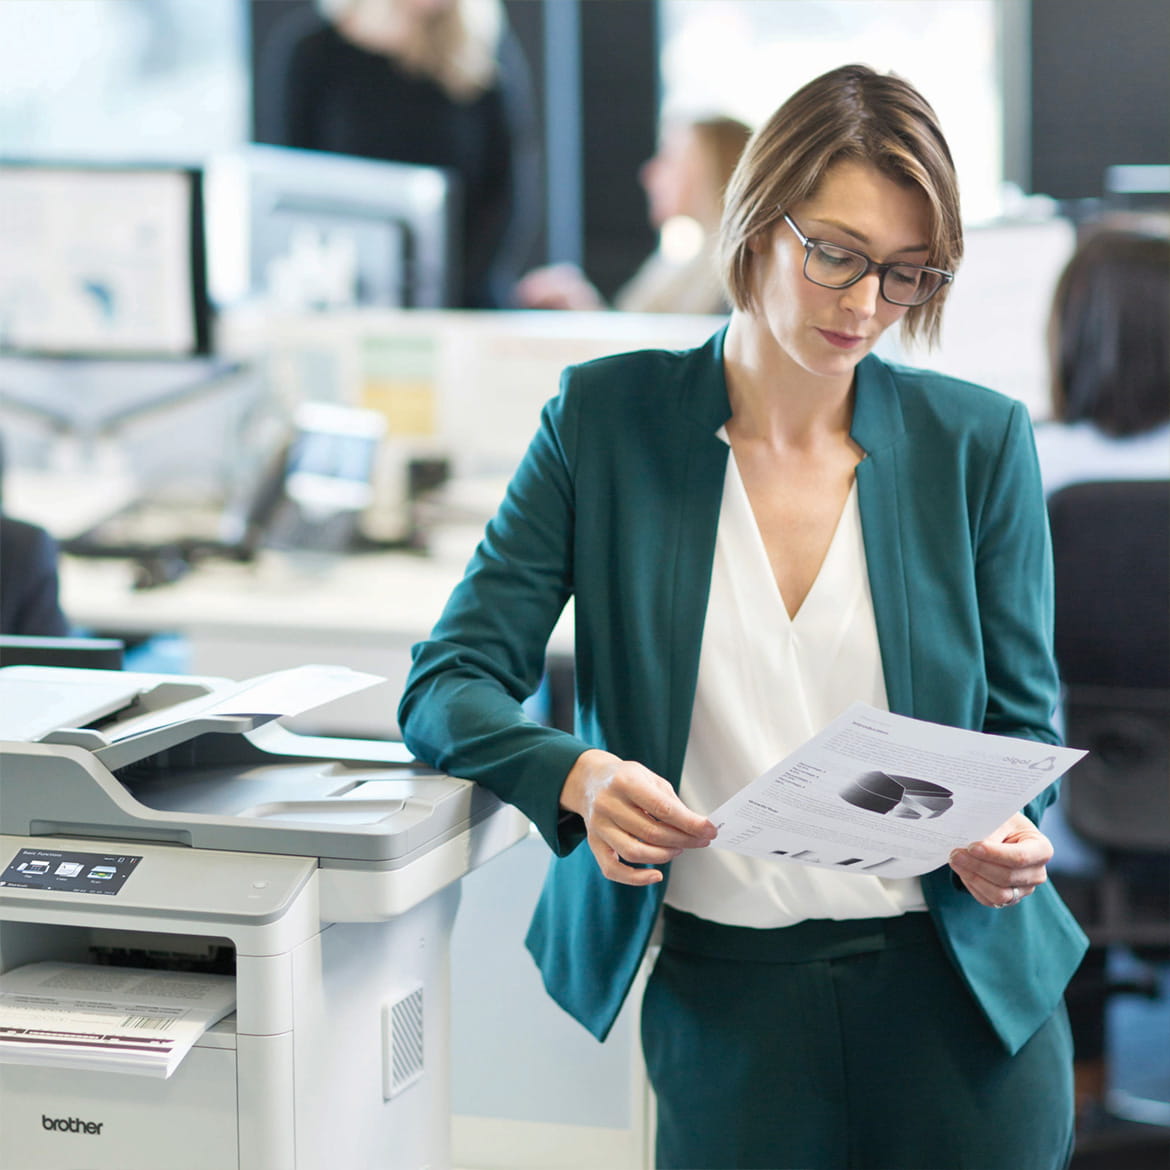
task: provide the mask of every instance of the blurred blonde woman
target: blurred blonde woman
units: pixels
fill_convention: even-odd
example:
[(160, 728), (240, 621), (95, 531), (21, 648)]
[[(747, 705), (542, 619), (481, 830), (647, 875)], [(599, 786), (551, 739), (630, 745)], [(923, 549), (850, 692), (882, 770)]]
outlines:
[(494, 84), (498, 71), (496, 53), (503, 27), (502, 11), (497, 0), (320, 0), (318, 7), (325, 17), (333, 21), (338, 32), (352, 43), (391, 58), (406, 72), (436, 81), (453, 101), (473, 102)]
[[(751, 133), (749, 127), (734, 118), (720, 116), (690, 119), (674, 118), (665, 122), (656, 154), (642, 166), (638, 178), (646, 194), (650, 224), (659, 234), (658, 246), (614, 297), (613, 307), (625, 311), (713, 314), (725, 312), (728, 307), (717, 268), (715, 252), (725, 186)], [(516, 302), (525, 308), (594, 310), (606, 307), (603, 297), (575, 264), (557, 264), (529, 272), (516, 289)]]
[(280, 109), (269, 138), (279, 144), (375, 159), (443, 167), (459, 177), (462, 200), (462, 278), (457, 307), (488, 308), (504, 304), (539, 221), (539, 169), (528, 69), (497, 0), (319, 0), (316, 12), (300, 12), (277, 31), (265, 60), (269, 90), (280, 95)]

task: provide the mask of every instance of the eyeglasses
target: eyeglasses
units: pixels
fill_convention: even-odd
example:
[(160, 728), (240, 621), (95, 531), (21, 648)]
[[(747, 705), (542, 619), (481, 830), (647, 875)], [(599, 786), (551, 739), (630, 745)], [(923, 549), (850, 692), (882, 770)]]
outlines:
[(877, 263), (862, 252), (806, 237), (786, 213), (783, 219), (794, 232), (805, 251), (804, 276), (811, 282), (823, 287), (842, 289), (857, 283), (871, 271), (879, 273), (879, 294), (889, 303), (904, 307), (924, 304), (953, 278), (953, 274), (937, 268), (901, 263)]

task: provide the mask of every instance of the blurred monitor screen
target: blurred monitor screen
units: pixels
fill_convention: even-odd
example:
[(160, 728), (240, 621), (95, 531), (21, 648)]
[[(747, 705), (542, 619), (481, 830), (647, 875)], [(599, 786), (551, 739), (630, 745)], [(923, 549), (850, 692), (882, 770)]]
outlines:
[(207, 352), (209, 338), (200, 177), (198, 170), (180, 166), (84, 164), (0, 161), (0, 351), (67, 356), (120, 357), (184, 357)]
[(90, 637), (52, 637), (9, 635), (0, 635), (0, 666), (29, 665), (92, 669), (122, 670), (124, 643), (118, 639)]
[(208, 161), (207, 184), (211, 284), (214, 300), (222, 305), (253, 297), (296, 309), (370, 305), (392, 307), (449, 308), (458, 284), (458, 194), (455, 177), (443, 169), (267, 145), (251, 145)]

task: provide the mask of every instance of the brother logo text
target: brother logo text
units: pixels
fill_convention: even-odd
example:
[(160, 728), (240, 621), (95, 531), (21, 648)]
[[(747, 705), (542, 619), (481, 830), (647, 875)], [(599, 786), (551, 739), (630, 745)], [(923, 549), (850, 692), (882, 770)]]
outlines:
[(55, 1119), (42, 1115), (42, 1125), (45, 1130), (60, 1132), (79, 1133), (94, 1135), (100, 1134), (104, 1123), (98, 1123), (86, 1121), (76, 1118), (59, 1118)]

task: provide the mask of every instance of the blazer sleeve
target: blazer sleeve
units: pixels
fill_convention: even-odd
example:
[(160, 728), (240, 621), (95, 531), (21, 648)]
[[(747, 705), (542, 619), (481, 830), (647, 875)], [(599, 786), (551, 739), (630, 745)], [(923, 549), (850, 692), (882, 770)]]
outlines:
[(549, 637), (572, 592), (574, 519), (572, 454), (576, 428), (569, 370), (563, 377), (561, 394), (543, 409), (540, 426), (475, 554), (428, 640), (417, 644), (397, 716), (406, 743), (419, 758), (451, 774), (476, 781), (525, 812), (558, 855), (569, 852), (583, 839), (578, 818), (562, 817), (558, 796), (575, 759), (591, 745), (568, 733), (538, 724), (525, 713), (522, 704), (539, 686)]
[[(1054, 596), (1053, 567), (1047, 516), (1031, 424), (1021, 403), (1013, 403), (1002, 444), (978, 520), (978, 537), (975, 567), (987, 677), (988, 695), (984, 731), (1053, 743), (1060, 742), (1054, 723), (1060, 687), (1053, 646)], [(1058, 795), (1058, 785), (1052, 785), (1025, 808), (1024, 812), (1035, 822)]]

